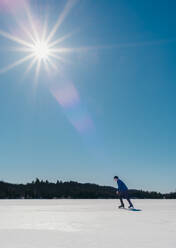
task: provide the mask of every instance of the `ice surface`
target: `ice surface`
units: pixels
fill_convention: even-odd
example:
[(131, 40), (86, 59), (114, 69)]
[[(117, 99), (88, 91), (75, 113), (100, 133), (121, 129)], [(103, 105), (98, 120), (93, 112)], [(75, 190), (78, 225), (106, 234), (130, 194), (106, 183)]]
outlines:
[(0, 200), (0, 247), (5, 248), (95, 248), (156, 248), (176, 248), (176, 200), (137, 200), (133, 201), (136, 207), (143, 210), (139, 212), (120, 210), (116, 207), (119, 204), (117, 200)]

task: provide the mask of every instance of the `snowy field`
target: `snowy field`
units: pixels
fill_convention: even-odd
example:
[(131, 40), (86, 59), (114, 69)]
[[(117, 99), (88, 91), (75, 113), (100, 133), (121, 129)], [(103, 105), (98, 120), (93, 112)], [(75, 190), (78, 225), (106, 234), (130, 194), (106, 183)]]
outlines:
[(172, 248), (176, 248), (176, 200), (134, 200), (135, 207), (143, 210), (139, 212), (134, 212), (126, 210), (120, 210), (117, 208), (118, 200), (0, 200), (0, 247), (5, 248), (95, 248)]

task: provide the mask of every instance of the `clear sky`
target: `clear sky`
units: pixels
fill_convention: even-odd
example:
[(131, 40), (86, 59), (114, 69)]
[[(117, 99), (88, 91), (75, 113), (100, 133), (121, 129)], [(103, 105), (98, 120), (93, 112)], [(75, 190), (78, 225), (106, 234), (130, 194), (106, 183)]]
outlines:
[[(60, 15), (58, 28), (52, 38), (52, 42), (68, 34), (57, 46), (61, 49), (62, 59), (51, 58), (49, 70), (42, 64), (37, 77), (36, 71), (37, 63), (29, 70), (30, 60), (10, 69), (9, 65), (26, 56), (25, 51), (14, 51), (16, 47), (24, 46), (8, 38), (6, 32), (21, 39), (25, 39), (24, 31), (33, 34), (30, 28), (28, 17), (22, 0), (9, 1), (0, 0), (0, 128), (0, 179), (12, 182), (26, 182), (38, 177), (44, 179), (54, 180), (58, 179), (85, 182), (92, 182), (104, 185), (113, 185), (112, 177), (117, 174), (128, 184), (129, 188), (133, 188), (166, 192), (176, 190), (176, 129), (176, 71), (175, 67), (176, 49), (176, 19), (175, 14), (176, 2), (171, 0), (152, 1), (128, 0), (83, 0), (71, 2), (51, 0), (41, 0), (29, 1), (33, 23), (39, 29), (43, 24), (46, 15), (48, 26), (47, 32), (51, 32)], [(68, 48), (65, 53), (63, 47)], [(28, 67), (29, 73), (25, 72)]]

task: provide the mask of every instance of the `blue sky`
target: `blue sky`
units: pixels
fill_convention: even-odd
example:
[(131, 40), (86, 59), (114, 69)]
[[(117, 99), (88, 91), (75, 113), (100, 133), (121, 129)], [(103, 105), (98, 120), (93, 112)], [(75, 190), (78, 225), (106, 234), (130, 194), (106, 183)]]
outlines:
[[(34, 82), (35, 67), (24, 77), (24, 72), (29, 63), (28, 61), (0, 75), (0, 171), (2, 180), (13, 182), (24, 182), (29, 181), (36, 177), (52, 180), (59, 179), (113, 185), (112, 177), (117, 174), (132, 188), (166, 192), (175, 190), (176, 158), (175, 154), (176, 146), (176, 135), (175, 131), (176, 121), (175, 107), (176, 77), (175, 68), (176, 46), (176, 24), (175, 11), (176, 5), (174, 1), (105, 0), (80, 0), (73, 7), (56, 32), (55, 37), (61, 37), (70, 32), (75, 32), (72, 36), (62, 42), (62, 46), (74, 48), (89, 47), (89, 49), (79, 50), (62, 55), (70, 62), (56, 65), (62, 67), (62, 75), (54, 71), (49, 75), (41, 68), (37, 82)], [(66, 1), (30, 1), (32, 15), (42, 23), (44, 13), (48, 13), (48, 29), (50, 30), (64, 9)], [(17, 21), (24, 22), (25, 12), (19, 15), (19, 6), (13, 6), (13, 14), (1, 0), (0, 30), (13, 33), (14, 29), (18, 33)], [(23, 57), (23, 53), (11, 51), (10, 48), (16, 45), (13, 41), (0, 36), (0, 69)]]

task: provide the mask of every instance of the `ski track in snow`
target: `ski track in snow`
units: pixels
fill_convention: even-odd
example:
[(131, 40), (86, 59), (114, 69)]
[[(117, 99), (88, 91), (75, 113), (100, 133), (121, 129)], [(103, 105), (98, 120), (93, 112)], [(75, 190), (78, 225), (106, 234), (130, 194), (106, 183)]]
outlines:
[(117, 207), (119, 203), (117, 200), (0, 200), (0, 243), (2, 248), (84, 248), (110, 248), (114, 247), (123, 248), (176, 248), (176, 200), (133, 200), (135, 207), (143, 210), (139, 212), (120, 210)]

